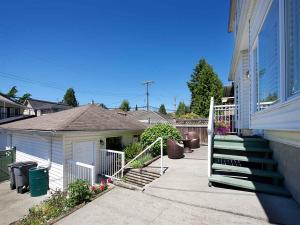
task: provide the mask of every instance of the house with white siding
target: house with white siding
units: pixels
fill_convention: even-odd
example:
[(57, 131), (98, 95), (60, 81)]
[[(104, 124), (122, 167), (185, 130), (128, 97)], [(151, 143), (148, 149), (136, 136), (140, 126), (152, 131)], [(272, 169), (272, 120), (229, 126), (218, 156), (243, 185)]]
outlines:
[(228, 31), (234, 34), (234, 47), (230, 69), (229, 77), (229, 81), (234, 81), (235, 99), (235, 103), (237, 106), (236, 127), (240, 134), (245, 135), (258, 135), (263, 137), (269, 141), (269, 145), (273, 152), (273, 158), (278, 162), (278, 170), (284, 177), (284, 185), (297, 201), (300, 202), (300, 81), (300, 0), (267, 0), (259, 1), (237, 0), (230, 0), (230, 13), (228, 27)]
[[(114, 166), (115, 170), (119, 168), (117, 163), (124, 163), (124, 153), (119, 151), (125, 146), (137, 140), (142, 131), (146, 128), (144, 124), (117, 114), (94, 104), (90, 104), (55, 113), (0, 125), (0, 136), (5, 137), (8, 141), (7, 145), (16, 147), (16, 160), (21, 161), (32, 160), (38, 162), (38, 166), (44, 166), (49, 168), (50, 189), (65, 189), (72, 180), (79, 178), (83, 178), (89, 180), (92, 184), (96, 181), (98, 173), (106, 175), (106, 168)], [(6, 146), (0, 146), (1, 149)]]

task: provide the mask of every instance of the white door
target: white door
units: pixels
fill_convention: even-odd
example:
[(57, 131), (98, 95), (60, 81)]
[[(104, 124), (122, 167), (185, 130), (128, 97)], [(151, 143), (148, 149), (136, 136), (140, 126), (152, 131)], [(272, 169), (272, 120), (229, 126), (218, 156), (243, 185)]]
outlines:
[(77, 162), (86, 163), (84, 164), (94, 165), (95, 160), (95, 142), (76, 142), (78, 143), (73, 143), (73, 160)]

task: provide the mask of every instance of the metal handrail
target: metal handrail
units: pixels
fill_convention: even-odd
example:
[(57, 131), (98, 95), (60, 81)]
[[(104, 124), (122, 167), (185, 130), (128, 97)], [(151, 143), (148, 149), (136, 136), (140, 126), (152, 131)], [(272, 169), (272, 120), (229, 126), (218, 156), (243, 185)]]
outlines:
[(212, 160), (211, 162), (212, 154), (213, 143), (214, 127), (214, 99), (212, 96), (210, 102), (209, 118), (207, 132), (208, 130), (208, 177), (210, 177), (212, 173), (211, 170)]
[(126, 164), (120, 169), (111, 176), (111, 177), (115, 179), (120, 179), (114, 176), (116, 176), (116, 175), (129, 165), (140, 156), (148, 150), (155, 144), (159, 141), (162, 143), (160, 143), (161, 153), (161, 164), (160, 168), (161, 167), (160, 173), (162, 176), (163, 172), (163, 139), (160, 137), (158, 138), (150, 145), (141, 152)]

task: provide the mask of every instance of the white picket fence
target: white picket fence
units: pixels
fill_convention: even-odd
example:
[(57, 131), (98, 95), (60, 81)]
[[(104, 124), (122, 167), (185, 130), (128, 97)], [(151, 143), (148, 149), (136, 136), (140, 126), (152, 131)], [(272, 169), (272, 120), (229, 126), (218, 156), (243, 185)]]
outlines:
[(122, 178), (124, 173), (124, 169), (120, 170), (122, 167), (123, 169), (123, 167), (125, 163), (125, 153), (120, 151), (111, 150), (105, 149), (100, 149), (99, 154), (99, 163), (100, 161), (99, 169), (99, 173), (106, 176), (110, 177), (114, 175), (116, 172), (121, 171), (115, 175), (118, 179)]
[(77, 179), (81, 179), (85, 180), (90, 183), (88, 184), (94, 185), (95, 179), (95, 166), (86, 164), (80, 162), (76, 162), (72, 160), (68, 160), (67, 163), (67, 169), (68, 173), (67, 180), (67, 184), (69, 184), (77, 180)]
[(229, 129), (229, 132), (236, 132), (236, 128), (237, 128), (235, 121), (237, 120), (236, 116), (238, 115), (237, 112), (237, 106), (235, 105), (215, 105), (214, 108), (214, 120), (217, 126), (220, 123), (222, 123), (226, 125)]

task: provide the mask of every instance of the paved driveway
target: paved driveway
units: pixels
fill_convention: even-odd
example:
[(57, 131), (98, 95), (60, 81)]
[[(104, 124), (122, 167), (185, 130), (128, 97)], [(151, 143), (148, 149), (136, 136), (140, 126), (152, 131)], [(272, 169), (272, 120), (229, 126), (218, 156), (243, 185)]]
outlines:
[[(287, 198), (263, 194), (213, 187), (208, 188), (207, 171), (207, 150), (205, 146), (188, 155), (183, 159), (177, 160), (164, 159), (165, 164), (168, 168), (163, 176), (151, 183), (144, 192), (127, 190), (118, 187), (62, 220), (58, 223), (67, 225), (74, 224), (140, 224), (178, 224), (182, 225), (187, 224), (267, 224), (271, 223), (288, 224), (299, 224), (300, 218), (300, 206), (291, 198)], [(153, 168), (159, 166), (159, 160), (151, 165)]]
[(5, 225), (15, 221), (21, 218), (28, 213), (28, 209), (34, 205), (39, 203), (42, 200), (46, 198), (46, 196), (36, 197), (30, 197), (30, 194), (28, 193), (21, 194), (17, 194), (16, 190), (10, 190), (9, 183), (7, 180), (6, 182), (4, 182), (0, 183), (0, 223), (1, 225)]

